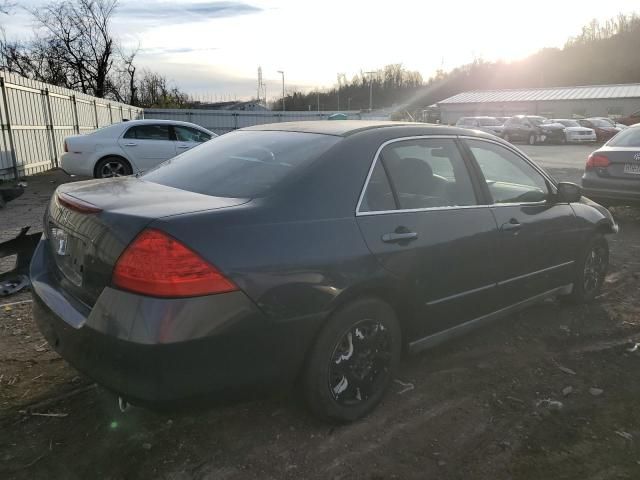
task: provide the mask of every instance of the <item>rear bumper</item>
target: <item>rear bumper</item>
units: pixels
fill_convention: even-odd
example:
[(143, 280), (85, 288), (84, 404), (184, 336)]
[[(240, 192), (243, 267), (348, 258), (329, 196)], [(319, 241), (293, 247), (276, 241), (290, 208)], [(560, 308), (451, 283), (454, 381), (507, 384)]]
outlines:
[(292, 381), (301, 368), (306, 350), (315, 332), (316, 322), (310, 319), (280, 323), (269, 321), (244, 293), (239, 292), (186, 299), (160, 299), (141, 296), (106, 287), (94, 306), (90, 308), (65, 295), (48, 266), (46, 240), (42, 240), (31, 263), (35, 321), (51, 347), (75, 368), (102, 385), (135, 403), (150, 404), (170, 404), (212, 395), (267, 389)]
[(93, 163), (88, 160), (85, 156), (71, 152), (66, 152), (61, 155), (60, 160), (60, 167), (68, 174), (73, 175), (93, 177), (94, 175), (93, 169), (94, 167)]
[(640, 204), (640, 181), (636, 180), (616, 179), (610, 179), (599, 177), (594, 173), (585, 173), (582, 178), (582, 187), (584, 195), (597, 201), (599, 200), (614, 204)]

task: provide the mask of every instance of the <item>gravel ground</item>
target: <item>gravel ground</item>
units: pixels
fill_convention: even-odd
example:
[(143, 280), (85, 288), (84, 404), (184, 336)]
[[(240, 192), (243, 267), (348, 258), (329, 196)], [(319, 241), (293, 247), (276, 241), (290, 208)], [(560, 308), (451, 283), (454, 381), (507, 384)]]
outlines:
[[(635, 479), (640, 477), (640, 348), (633, 348), (640, 339), (640, 210), (621, 208), (613, 211), (622, 228), (620, 234), (610, 238), (612, 266), (602, 295), (590, 306), (572, 306), (552, 300), (430, 351), (404, 360), (396, 381), (380, 407), (369, 417), (351, 426), (333, 427), (311, 419), (294, 391), (232, 405), (216, 405), (206, 409), (161, 414), (135, 408), (123, 415), (116, 410), (115, 399), (82, 377), (50, 350), (33, 325), (28, 293), (0, 300), (0, 478), (15, 479), (155, 478), (168, 479), (404, 479)], [(0, 240), (27, 223), (37, 226), (52, 187), (65, 179), (60, 172), (29, 179), (30, 191), (0, 212)], [(564, 147), (576, 158), (567, 166), (543, 165), (562, 180), (578, 176), (586, 157), (572, 147)], [(28, 302), (5, 307), (1, 305), (24, 300)]]

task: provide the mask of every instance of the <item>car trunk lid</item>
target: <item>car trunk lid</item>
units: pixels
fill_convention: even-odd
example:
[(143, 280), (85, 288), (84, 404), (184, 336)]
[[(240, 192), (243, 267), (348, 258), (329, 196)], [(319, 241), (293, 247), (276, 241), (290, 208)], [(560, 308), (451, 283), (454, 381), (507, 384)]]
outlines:
[(141, 180), (134, 177), (108, 179), (66, 184), (58, 187), (50, 204), (45, 220), (45, 228), (49, 243), (50, 253), (62, 287), (66, 292), (89, 306), (93, 305), (104, 288), (111, 283), (113, 267), (122, 252), (141, 231), (155, 219), (189, 213), (235, 207), (247, 203), (248, 199), (215, 197), (181, 190)]
[(605, 169), (597, 169), (598, 175), (605, 177), (625, 179), (633, 181), (640, 181), (640, 147), (615, 147), (615, 149), (602, 149), (596, 154), (607, 157), (610, 163)]

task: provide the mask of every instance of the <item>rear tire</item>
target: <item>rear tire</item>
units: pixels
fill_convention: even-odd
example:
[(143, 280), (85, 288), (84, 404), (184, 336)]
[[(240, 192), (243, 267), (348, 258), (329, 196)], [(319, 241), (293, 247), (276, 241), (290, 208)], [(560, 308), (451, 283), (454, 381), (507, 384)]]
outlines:
[(391, 381), (396, 370), (401, 356), (401, 331), (394, 311), (387, 303), (375, 298), (364, 298), (348, 304), (332, 315), (320, 333), (310, 354), (302, 381), (305, 397), (309, 407), (314, 414), (326, 420), (338, 423), (352, 422), (363, 417), (373, 410), (381, 400)]
[(115, 156), (109, 156), (100, 160), (96, 165), (94, 173), (95, 178), (108, 178), (131, 175), (132, 173), (132, 168), (128, 161), (121, 157)]
[(587, 303), (593, 301), (600, 292), (605, 278), (609, 263), (609, 249), (607, 239), (601, 234), (596, 234), (589, 243), (576, 267), (572, 293), (566, 298), (573, 303)]

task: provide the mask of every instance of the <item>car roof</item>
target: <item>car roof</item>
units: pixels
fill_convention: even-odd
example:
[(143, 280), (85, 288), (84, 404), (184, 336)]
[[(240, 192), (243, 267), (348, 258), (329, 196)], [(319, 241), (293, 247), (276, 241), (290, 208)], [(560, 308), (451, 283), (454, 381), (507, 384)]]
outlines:
[[(291, 132), (312, 133), (347, 137), (362, 132), (374, 130), (393, 129), (398, 129), (402, 128), (411, 130), (422, 135), (446, 134), (453, 135), (469, 135), (469, 130), (443, 125), (431, 124), (416, 122), (384, 121), (349, 120), (338, 120), (334, 121), (321, 120), (317, 121), (309, 121), (287, 122), (259, 125), (244, 128), (240, 131), (282, 131)], [(420, 129), (420, 133), (415, 131)]]
[(373, 129), (406, 126), (420, 126), (425, 124), (414, 122), (384, 121), (352, 120), (317, 120), (315, 121), (308, 121), (286, 122), (258, 125), (244, 128), (241, 130), (266, 131), (282, 131), (312, 133), (341, 136), (347, 136), (359, 132)]

